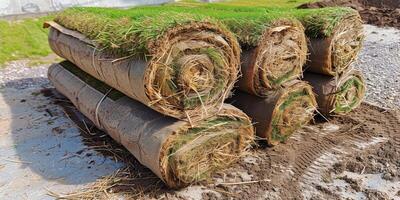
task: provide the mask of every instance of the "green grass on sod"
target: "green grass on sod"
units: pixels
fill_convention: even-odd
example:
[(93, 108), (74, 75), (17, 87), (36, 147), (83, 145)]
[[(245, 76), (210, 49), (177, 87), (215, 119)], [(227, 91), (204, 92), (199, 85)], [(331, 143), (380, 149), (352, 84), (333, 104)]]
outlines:
[(252, 46), (256, 45), (266, 26), (272, 21), (282, 16), (281, 10), (275, 10), (266, 15), (263, 9), (257, 10), (257, 8), (245, 8), (242, 12), (240, 7), (235, 10), (226, 8), (219, 6), (215, 8), (210, 4), (211, 8), (206, 4), (197, 4), (192, 6), (177, 4), (169, 4), (161, 6), (152, 6), (133, 8), (125, 10), (120, 9), (100, 8), (76, 8), (68, 9), (60, 13), (56, 16), (55, 21), (68, 28), (80, 32), (96, 42), (101, 47), (125, 55), (140, 54), (144, 54), (148, 53), (147, 45), (149, 41), (158, 39), (167, 30), (181, 24), (186, 24), (195, 21), (199, 22), (206, 21), (217, 23), (233, 32), (242, 44)]
[(23, 20), (13, 21), (0, 20), (0, 68), (5, 62), (9, 61), (27, 58), (34, 58), (46, 56), (50, 54), (51, 50), (49, 46), (47, 41), (47, 37), (48, 31), (42, 28), (43, 22), (52, 18), (53, 17), (48, 16), (46, 17), (42, 17), (35, 19), (27, 19)]
[(331, 7), (316, 9), (297, 9), (295, 8), (303, 3), (313, 2), (309, 0), (287, 0), (289, 1), (281, 0), (257, 0), (249, 2), (245, 0), (233, 0), (231, 1), (221, 2), (205, 4), (201, 4), (192, 2), (188, 2), (178, 3), (178, 4), (189, 7), (200, 7), (211, 10), (217, 13), (220, 11), (249, 12), (253, 12), (253, 16), (255, 12), (261, 12), (267, 15), (273, 15), (268, 18), (286, 17), (291, 16), (301, 21), (306, 29), (306, 33), (308, 37), (326, 37), (331, 35), (336, 25), (345, 17), (356, 14), (358, 12), (350, 8), (342, 7)]
[(297, 18), (306, 26), (306, 32), (309, 37), (323, 37), (330, 36), (335, 27), (341, 19), (349, 14), (357, 12), (349, 8), (298, 9), (286, 8), (290, 5), (282, 3), (280, 7), (270, 8), (271, 4), (262, 4), (260, 0), (252, 3), (258, 6), (237, 5), (236, 2), (216, 3), (207, 3), (184, 2), (154, 6), (145, 6), (128, 9), (98, 8), (74, 8), (68, 9), (60, 13), (56, 16), (55, 21), (68, 28), (80, 32), (98, 43), (100, 48), (109, 50), (120, 55), (144, 55), (148, 53), (148, 42), (156, 39), (162, 35), (165, 31), (180, 24), (186, 24), (192, 21), (209, 21), (222, 24), (236, 35), (240, 43), (245, 46), (256, 46), (264, 30), (275, 20), (286, 18)]
[[(294, 8), (302, 4), (312, 2), (318, 1), (316, 0), (227, 0), (226, 2), (230, 4), (230, 5), (241, 6), (258, 6), (263, 5), (264, 7), (275, 8)], [(187, 3), (188, 2), (197, 2), (194, 0), (185, 0), (181, 2), (183, 2)]]

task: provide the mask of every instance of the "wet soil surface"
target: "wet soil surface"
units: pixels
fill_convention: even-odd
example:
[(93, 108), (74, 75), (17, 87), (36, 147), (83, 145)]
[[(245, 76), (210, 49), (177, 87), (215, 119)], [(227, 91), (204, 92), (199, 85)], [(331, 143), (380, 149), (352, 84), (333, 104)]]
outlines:
[[(287, 143), (273, 148), (259, 148), (246, 157), (235, 167), (226, 171), (224, 175), (220, 176), (220, 182), (243, 182), (255, 180), (259, 183), (231, 185), (227, 186), (222, 185), (215, 187), (243, 199), (249, 198), (280, 199), (309, 199), (318, 198), (326, 199), (328, 194), (329, 198), (340, 198), (345, 196), (335, 190), (345, 190), (346, 185), (330, 188), (323, 188), (324, 175), (336, 165), (347, 160), (352, 161), (352, 158), (347, 158), (347, 156), (361, 153), (360, 158), (367, 168), (362, 171), (356, 171), (352, 173), (367, 174), (384, 174), (385, 181), (392, 181), (396, 187), (391, 190), (377, 187), (366, 187), (360, 192), (364, 192), (370, 189), (385, 193), (392, 198), (400, 188), (398, 180), (399, 158), (399, 150), (394, 150), (400, 147), (400, 129), (399, 113), (394, 111), (387, 111), (364, 103), (359, 109), (347, 116), (339, 116), (332, 119), (328, 122), (317, 122), (304, 128), (292, 136)], [(365, 164), (375, 158), (377, 163), (381, 163), (380, 171), (374, 171)], [(364, 150), (376, 145), (377, 150), (372, 149), (365, 153)], [(355, 194), (352, 198), (358, 199)], [(369, 195), (365, 192), (364, 196)]]
[(301, 8), (316, 8), (327, 7), (342, 6), (351, 7), (359, 11), (363, 19), (366, 23), (375, 25), (380, 26), (388, 26), (393, 27), (400, 28), (400, 1), (396, 0), (324, 0), (319, 2), (309, 3), (304, 4), (298, 7)]

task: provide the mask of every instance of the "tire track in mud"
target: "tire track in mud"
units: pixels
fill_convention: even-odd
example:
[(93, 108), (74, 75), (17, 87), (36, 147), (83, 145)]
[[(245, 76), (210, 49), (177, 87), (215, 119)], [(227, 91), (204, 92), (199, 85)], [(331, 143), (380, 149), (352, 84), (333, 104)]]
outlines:
[[(293, 164), (289, 169), (292, 173), (287, 177), (283, 183), (284, 186), (293, 185), (299, 186), (310, 185), (314, 182), (318, 181), (317, 179), (321, 177), (321, 172), (330, 167), (345, 155), (357, 151), (359, 151), (372, 145), (378, 144), (391, 139), (399, 149), (400, 147), (400, 137), (399, 130), (396, 129), (396, 125), (400, 124), (399, 120), (393, 112), (388, 115), (383, 114), (388, 111), (367, 104), (367, 106), (373, 109), (386, 117), (386, 122), (382, 124), (377, 123), (378, 126), (383, 126), (383, 131), (379, 134), (375, 133), (374, 128), (365, 125), (368, 123), (375, 122), (374, 118), (369, 119), (363, 119), (356, 117), (349, 117), (349, 120), (355, 125), (350, 127), (346, 130), (325, 134), (312, 144), (298, 152)], [(282, 192), (293, 190), (293, 188), (286, 188)]]
[(394, 137), (393, 140), (396, 148), (400, 148), (400, 136), (396, 136), (398, 137)]
[[(396, 148), (400, 148), (400, 127), (390, 127), (391, 131), (396, 134), (392, 135), (391, 134), (391, 138)], [(392, 112), (393, 117), (389, 119), (388, 119), (390, 123), (395, 124), (400, 124), (400, 111), (398, 111), (393, 113)]]
[(351, 146), (352, 145), (356, 147), (360, 146), (360, 144), (367, 143), (373, 141), (374, 137), (373, 135), (369, 134), (358, 135), (357, 131), (353, 131), (349, 133), (347, 131), (344, 131), (338, 134), (335, 133), (335, 132), (328, 134), (312, 145), (305, 149), (299, 152), (299, 156), (295, 159), (293, 167), (293, 174), (290, 181), (298, 180), (313, 163), (317, 160), (317, 166), (313, 166), (314, 168), (318, 166), (325, 167), (330, 166), (331, 162), (323, 162), (323, 160), (318, 161), (318, 159), (323, 155), (330, 154), (334, 153), (336, 155), (341, 154), (343, 155), (347, 153), (343, 150), (343, 143), (347, 146)]
[[(312, 162), (312, 163), (304, 172), (298, 180), (297, 184), (298, 184), (300, 190), (303, 191), (302, 194), (303, 198), (307, 199), (311, 199), (315, 193), (321, 192), (315, 187), (317, 186), (321, 187), (319, 183), (324, 182), (324, 178), (328, 178), (325, 173), (330, 168), (336, 163), (340, 162), (343, 158), (349, 154), (357, 151), (358, 152), (371, 146), (386, 142), (389, 139), (385, 137), (375, 137), (367, 138), (363, 141), (358, 137), (353, 137), (347, 142), (339, 145), (331, 149), (324, 153)], [(352, 148), (347, 145), (354, 145)]]

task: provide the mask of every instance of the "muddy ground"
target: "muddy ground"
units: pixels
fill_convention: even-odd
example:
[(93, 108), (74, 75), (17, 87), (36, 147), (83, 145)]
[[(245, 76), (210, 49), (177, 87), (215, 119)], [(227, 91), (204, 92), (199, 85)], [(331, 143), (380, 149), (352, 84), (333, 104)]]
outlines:
[(400, 28), (400, 0), (322, 0), (324, 1), (319, 1), (312, 3), (303, 4), (298, 8), (316, 8), (327, 7), (342, 6), (351, 7), (359, 11), (365, 23), (371, 24), (379, 26), (388, 26), (393, 27)]

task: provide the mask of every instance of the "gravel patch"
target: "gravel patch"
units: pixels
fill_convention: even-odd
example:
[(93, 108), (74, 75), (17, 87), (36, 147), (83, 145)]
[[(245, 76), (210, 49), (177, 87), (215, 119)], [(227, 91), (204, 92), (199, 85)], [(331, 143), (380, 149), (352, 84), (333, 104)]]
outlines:
[(5, 87), (12, 88), (23, 89), (36, 86), (45, 86), (49, 84), (49, 80), (47, 78), (47, 70), (50, 64), (41, 65), (33, 67), (29, 66), (29, 60), (21, 60), (19, 61), (13, 61), (6, 64), (0, 68), (0, 89)]
[(359, 55), (358, 60), (354, 63), (354, 67), (362, 71), (366, 79), (367, 85), (366, 101), (373, 103), (386, 108), (400, 108), (400, 34), (400, 30), (393, 28), (381, 28), (370, 25), (365, 25), (364, 29), (366, 36), (363, 48)]

